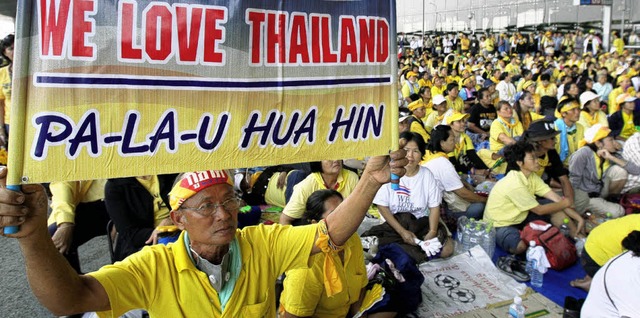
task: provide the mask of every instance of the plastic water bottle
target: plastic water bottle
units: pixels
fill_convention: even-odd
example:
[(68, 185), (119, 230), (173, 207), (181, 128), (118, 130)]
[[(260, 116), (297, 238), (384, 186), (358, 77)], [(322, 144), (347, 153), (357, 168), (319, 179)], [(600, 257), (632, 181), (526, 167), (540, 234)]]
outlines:
[(514, 303), (510, 305), (509, 310), (509, 317), (518, 318), (524, 318), (525, 316), (525, 309), (523, 305), (522, 304), (522, 300), (519, 296), (515, 296), (517, 297), (514, 297)]
[(471, 240), (470, 242), (471, 237), (470, 236), (472, 231), (471, 230), (471, 226), (470, 222), (465, 225), (464, 230), (462, 234), (462, 243), (463, 251), (468, 251), (471, 247)]
[(494, 230), (492, 234), (493, 227), (492, 229), (493, 224), (491, 222), (487, 222), (485, 226), (485, 228), (482, 234), (482, 243), (481, 245), (490, 258), (492, 258), (495, 251), (495, 237)]
[(536, 245), (535, 241), (530, 241), (529, 244), (529, 249), (528, 247), (525, 257), (526, 255), (526, 261), (527, 259), (525, 270), (527, 273), (527, 274), (531, 275), (532, 263), (530, 257), (530, 253), (532, 250)]
[(532, 262), (531, 267), (531, 275), (530, 273), (531, 281), (531, 285), (532, 287), (541, 288), (543, 284), (543, 273), (540, 272), (537, 267), (537, 262), (534, 258), (531, 262)]
[(576, 250), (578, 257), (581, 257), (582, 253), (584, 249), (585, 241), (586, 243), (586, 238), (576, 238), (576, 242), (575, 244)]
[(466, 181), (468, 181), (466, 182), (470, 184), (468, 185), (474, 186), (474, 180), (470, 172), (468, 172)]
[(565, 237), (570, 238), (570, 231), (568, 225), (569, 224), (569, 220), (568, 218), (564, 218), (563, 223), (560, 227), (560, 231)]

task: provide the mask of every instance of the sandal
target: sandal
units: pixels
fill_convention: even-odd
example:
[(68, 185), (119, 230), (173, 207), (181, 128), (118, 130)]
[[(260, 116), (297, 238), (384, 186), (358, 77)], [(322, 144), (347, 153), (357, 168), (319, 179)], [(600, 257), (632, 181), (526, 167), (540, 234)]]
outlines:
[(525, 272), (520, 263), (520, 262), (511, 256), (504, 256), (499, 258), (498, 262), (497, 267), (506, 274), (514, 279), (519, 282), (526, 282), (530, 280), (529, 274)]

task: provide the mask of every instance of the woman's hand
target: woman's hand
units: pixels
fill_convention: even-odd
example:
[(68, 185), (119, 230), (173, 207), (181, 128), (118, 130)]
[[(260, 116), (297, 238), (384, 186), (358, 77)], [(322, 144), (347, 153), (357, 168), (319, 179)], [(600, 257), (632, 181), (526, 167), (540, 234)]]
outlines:
[(437, 237), (437, 230), (431, 230), (424, 236), (423, 240), (426, 241), (427, 241), (436, 237)]
[(413, 232), (406, 230), (404, 230), (399, 233), (403, 239), (404, 242), (411, 245), (416, 245), (415, 240), (417, 238)]
[(58, 225), (57, 229), (53, 235), (52, 240), (55, 246), (62, 254), (66, 254), (68, 252), (72, 242), (74, 228), (74, 224), (66, 222), (67, 223), (62, 223)]
[[(158, 236), (159, 232), (156, 227), (148, 239), (144, 244), (153, 245), (157, 244), (158, 240)], [(164, 218), (158, 226), (164, 226), (173, 225), (171, 218)]]

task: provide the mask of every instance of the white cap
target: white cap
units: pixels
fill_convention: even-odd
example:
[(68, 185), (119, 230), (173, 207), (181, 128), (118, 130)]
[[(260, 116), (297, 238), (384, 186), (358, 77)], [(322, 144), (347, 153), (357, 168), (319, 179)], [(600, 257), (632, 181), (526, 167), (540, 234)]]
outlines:
[(439, 105), (445, 102), (446, 102), (446, 100), (443, 95), (435, 95), (432, 100), (434, 106), (435, 105)]
[(584, 108), (587, 103), (597, 98), (600, 98), (600, 96), (596, 94), (591, 91), (585, 91), (585, 92), (581, 94), (579, 98), (580, 100), (581, 107)]

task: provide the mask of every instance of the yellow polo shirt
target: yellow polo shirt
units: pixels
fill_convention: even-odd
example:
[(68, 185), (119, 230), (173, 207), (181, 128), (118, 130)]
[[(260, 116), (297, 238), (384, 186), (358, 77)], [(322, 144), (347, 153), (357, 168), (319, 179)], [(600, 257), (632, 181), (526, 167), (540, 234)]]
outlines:
[(527, 177), (520, 171), (512, 170), (502, 179), (496, 183), (489, 195), (484, 213), (484, 220), (491, 220), (496, 228), (518, 224), (524, 221), (529, 211), (539, 205), (535, 196), (542, 196), (552, 190), (536, 173), (532, 173)]
[(448, 109), (452, 109), (456, 112), (463, 113), (465, 113), (464, 105), (464, 101), (459, 97), (457, 96), (454, 100), (450, 100), (450, 99), (449, 95), (445, 98), (446, 100)]
[(589, 255), (598, 265), (602, 266), (610, 259), (623, 252), (623, 248), (620, 242), (632, 231), (640, 231), (640, 214), (629, 214), (629, 215), (610, 220), (594, 228), (590, 233), (585, 244), (585, 249)]
[(287, 312), (300, 317), (346, 317), (352, 304), (358, 301), (362, 290), (368, 283), (367, 274), (364, 262), (363, 248), (359, 236), (354, 233), (344, 245), (344, 263), (337, 253), (331, 255), (335, 262), (337, 271), (343, 285), (343, 291), (330, 297), (325, 293), (323, 268), (324, 262), (324, 254), (314, 254), (310, 260), (310, 269), (296, 269), (285, 272), (286, 277), (283, 283), (284, 287), (280, 301)]
[(275, 281), (280, 274), (288, 270), (299, 268), (307, 268), (307, 264), (317, 230), (317, 225), (293, 227), (275, 224), (268, 226), (262, 225), (247, 227), (235, 233), (240, 248), (242, 265), (232, 293), (223, 312), (218, 293), (212, 287), (206, 274), (196, 268), (184, 243), (184, 232), (174, 244), (148, 246), (120, 262), (105, 266), (97, 271), (87, 274), (97, 279), (104, 288), (109, 298), (111, 310), (97, 313), (99, 317), (118, 317), (130, 310), (139, 308), (146, 309), (151, 317), (276, 317), (275, 298)]
[[(307, 198), (315, 191), (323, 189), (327, 189), (322, 180), (319, 172), (312, 173), (294, 187), (292, 195), (289, 201), (284, 208), (282, 213), (294, 219), (300, 219), (305, 211)], [(336, 190), (346, 199), (355, 187), (358, 181), (358, 177), (356, 173), (343, 168), (338, 177), (337, 182), (338, 186)]]
[(581, 111), (580, 116), (578, 123), (582, 125), (583, 126), (585, 130), (590, 128), (591, 127), (596, 124), (600, 124), (605, 127), (608, 127), (607, 115), (602, 111), (598, 110), (593, 116), (585, 111)]
[(291, 172), (275, 172), (271, 177), (268, 183), (265, 193), (265, 202), (268, 204), (284, 208), (286, 204), (285, 193), (286, 187), (278, 188), (277, 185), (278, 180), (283, 173), (287, 175)]
[(439, 88), (435, 85), (431, 87), (432, 98), (436, 96), (437, 95), (444, 95), (444, 91), (446, 90), (446, 85), (441, 85), (443, 86)]
[(522, 125), (519, 121), (510, 129), (506, 124), (502, 123), (500, 119), (497, 119), (492, 122), (490, 129), (490, 150), (493, 152), (497, 152), (505, 146), (498, 138), (499, 135), (503, 133), (508, 136), (512, 138), (522, 135), (524, 131)]

